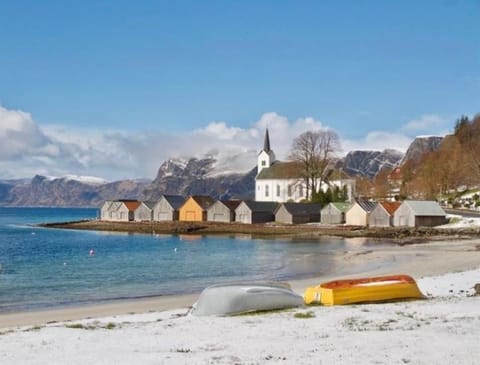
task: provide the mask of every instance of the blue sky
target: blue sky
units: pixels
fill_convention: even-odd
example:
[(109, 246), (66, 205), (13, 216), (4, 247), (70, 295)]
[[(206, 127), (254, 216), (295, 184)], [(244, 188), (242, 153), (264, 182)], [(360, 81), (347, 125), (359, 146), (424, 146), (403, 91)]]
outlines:
[[(104, 175), (110, 179), (139, 176), (152, 177), (161, 162), (170, 155), (204, 153), (206, 144), (218, 151), (241, 140), (244, 148), (250, 151), (258, 147), (264, 125), (269, 124), (275, 149), (275, 137), (286, 155), (291, 138), (308, 126), (334, 128), (342, 139), (344, 149), (394, 147), (403, 149), (416, 134), (447, 134), (460, 114), (472, 115), (480, 111), (480, 0), (396, 1), (78, 1), (2, 1), (0, 16), (1, 58), (0, 63), (0, 140), (15, 131), (16, 144), (11, 148), (0, 148), (0, 178), (34, 173), (55, 174), (70, 173)], [(147, 145), (153, 136), (167, 147), (150, 151)], [(179, 144), (192, 139), (196, 141), (188, 151), (178, 148)], [(111, 161), (104, 156), (115, 151), (124, 161)], [(157, 156), (147, 167), (142, 160), (151, 152)], [(275, 130), (278, 119), (283, 124), (285, 135)], [(32, 150), (32, 133), (36, 135), (37, 150)], [(251, 136), (251, 144), (237, 134)], [(105, 152), (105, 140), (112, 145)], [(98, 162), (103, 153), (105, 162)], [(143, 155), (134, 151), (144, 149)]]

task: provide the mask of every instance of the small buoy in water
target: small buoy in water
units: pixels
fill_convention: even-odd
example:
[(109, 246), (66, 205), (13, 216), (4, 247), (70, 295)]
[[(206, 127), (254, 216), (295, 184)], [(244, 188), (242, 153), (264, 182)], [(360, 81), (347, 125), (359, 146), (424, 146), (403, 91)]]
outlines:
[(31, 235), (35, 235), (37, 233), (33, 232), (32, 231)]
[(92, 248), (89, 252), (89, 256), (94, 256), (95, 254), (95, 250), (93, 249)]
[(177, 252), (177, 248), (174, 248), (174, 252)]
[(67, 262), (64, 262), (63, 265), (66, 266), (67, 264)]

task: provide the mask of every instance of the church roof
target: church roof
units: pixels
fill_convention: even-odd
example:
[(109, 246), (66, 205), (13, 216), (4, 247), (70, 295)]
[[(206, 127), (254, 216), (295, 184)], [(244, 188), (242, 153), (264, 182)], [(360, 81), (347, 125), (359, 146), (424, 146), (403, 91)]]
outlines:
[(258, 175), (256, 179), (293, 179), (302, 177), (302, 167), (300, 163), (292, 161), (286, 162), (282, 162), (276, 161), (268, 168), (263, 168)]

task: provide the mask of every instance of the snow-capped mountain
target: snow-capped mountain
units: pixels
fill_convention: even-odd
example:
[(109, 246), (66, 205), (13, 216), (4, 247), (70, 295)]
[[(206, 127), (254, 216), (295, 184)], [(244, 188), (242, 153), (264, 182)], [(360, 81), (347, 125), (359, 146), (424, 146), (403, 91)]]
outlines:
[(383, 151), (361, 151), (363, 150), (349, 152), (336, 166), (341, 169), (350, 176), (361, 176), (371, 178), (375, 177), (383, 168), (393, 169), (403, 158), (403, 153), (399, 151), (391, 149), (387, 149)]
[[(0, 205), (33, 206), (100, 206), (105, 200), (124, 199), (157, 200), (162, 194), (201, 195), (209, 195), (216, 199), (241, 198), (252, 199), (254, 195), (257, 151), (249, 151), (242, 153), (237, 152), (229, 156), (212, 153), (202, 158), (171, 158), (161, 164), (153, 181), (144, 179), (109, 182), (100, 178), (84, 176), (68, 175), (60, 178), (56, 177), (35, 176), (31, 181), (19, 180), (0, 180)], [(373, 178), (384, 168), (391, 169), (409, 159), (418, 159), (423, 153), (436, 149), (441, 142), (441, 137), (423, 137), (415, 139), (405, 156), (397, 150), (371, 151), (351, 151), (342, 159), (337, 162), (337, 166), (350, 176), (361, 176)]]
[(214, 198), (227, 199), (234, 197), (251, 199), (254, 195), (254, 181), (256, 174), (256, 167), (247, 172), (232, 173), (228, 172), (221, 173), (218, 168), (218, 161), (209, 155), (208, 157), (202, 159), (192, 158), (185, 160), (170, 159), (164, 162), (160, 167), (156, 177), (143, 193), (144, 200), (156, 200), (163, 194), (198, 195), (209, 195)]

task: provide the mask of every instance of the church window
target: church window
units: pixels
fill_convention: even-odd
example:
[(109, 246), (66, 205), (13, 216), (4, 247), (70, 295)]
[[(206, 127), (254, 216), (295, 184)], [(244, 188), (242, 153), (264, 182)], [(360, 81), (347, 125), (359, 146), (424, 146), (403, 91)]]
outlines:
[(261, 163), (262, 166), (266, 166), (266, 161), (264, 160), (262, 160)]
[(288, 185), (288, 197), (291, 197), (292, 195), (292, 186), (290, 185)]
[(265, 196), (268, 197), (269, 195), (269, 187), (267, 184), (265, 187)]
[(276, 193), (277, 197), (280, 197), (280, 186), (281, 185), (277, 184), (276, 189)]
[(299, 187), (299, 196), (302, 197), (304, 196), (303, 187), (301, 184)]

